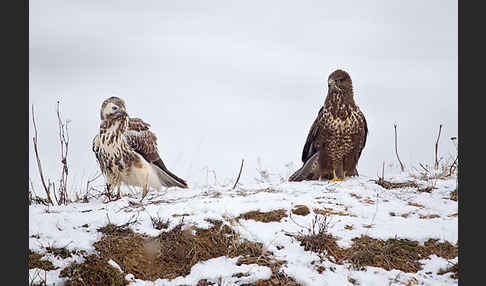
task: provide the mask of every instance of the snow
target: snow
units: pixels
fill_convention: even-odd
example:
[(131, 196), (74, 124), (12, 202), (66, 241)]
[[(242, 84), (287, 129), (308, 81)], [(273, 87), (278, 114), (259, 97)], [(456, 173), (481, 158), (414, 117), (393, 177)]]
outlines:
[[(170, 219), (169, 230), (183, 219), (172, 214), (184, 215), (184, 223), (193, 224), (199, 227), (208, 227), (207, 218), (218, 219), (228, 223), (228, 219), (253, 210), (268, 211), (284, 208), (289, 215), (295, 205), (306, 205), (312, 212), (306, 216), (293, 215), (278, 222), (266, 223), (241, 219), (231, 226), (247, 239), (260, 242), (279, 259), (288, 261), (282, 268), (285, 273), (304, 285), (350, 285), (349, 278), (355, 279), (361, 285), (407, 285), (411, 279), (416, 279), (419, 285), (457, 285), (458, 281), (446, 275), (437, 275), (438, 271), (457, 261), (457, 258), (448, 261), (435, 255), (423, 260), (423, 270), (416, 273), (407, 273), (397, 270), (388, 271), (375, 267), (367, 267), (365, 271), (354, 270), (347, 264), (339, 265), (327, 260), (320, 262), (317, 254), (304, 250), (295, 239), (284, 233), (296, 233), (311, 225), (315, 208), (322, 209), (328, 208), (348, 215), (330, 215), (329, 233), (338, 238), (337, 242), (340, 247), (351, 247), (352, 239), (363, 234), (379, 239), (402, 238), (424, 242), (431, 238), (456, 244), (458, 238), (458, 203), (449, 199), (450, 192), (456, 188), (456, 178), (422, 181), (414, 179), (423, 187), (435, 185), (436, 189), (429, 193), (418, 191), (414, 188), (384, 189), (367, 177), (348, 178), (343, 182), (331, 183), (324, 181), (300, 182), (282, 182), (278, 180), (262, 183), (240, 185), (232, 190), (232, 184), (216, 185), (185, 189), (172, 188), (149, 192), (141, 206), (129, 202), (139, 202), (141, 194), (132, 198), (126, 189), (121, 200), (106, 203), (101, 199), (92, 199), (87, 203), (73, 203), (63, 206), (29, 205), (29, 249), (44, 254), (46, 246), (65, 247), (70, 250), (85, 250), (89, 254), (94, 252), (93, 243), (99, 240), (102, 234), (96, 230), (108, 223), (123, 224), (130, 220), (137, 221), (129, 226), (135, 232), (155, 237), (165, 230), (157, 230), (152, 227), (151, 216), (158, 216), (163, 219)], [(193, 265), (189, 275), (171, 280), (161, 279), (152, 282), (137, 279), (129, 273), (125, 273), (130, 285), (196, 285), (199, 280), (206, 279), (216, 282), (220, 278), (223, 285), (239, 285), (271, 277), (270, 268), (257, 265), (236, 265), (237, 258), (219, 257)], [(63, 260), (47, 254), (46, 258), (61, 269), (45, 272), (35, 268), (29, 271), (30, 278), (46, 275), (48, 285), (60, 285), (64, 280), (58, 277), (59, 272), (73, 261), (83, 261), (78, 255)], [(385, 178), (390, 181), (402, 182), (413, 179), (407, 173), (398, 173)], [(240, 272), (250, 275), (238, 278), (231, 275)], [(326, 270), (320, 274), (316, 269), (323, 265)], [(435, 218), (422, 218), (429, 215), (439, 215)], [(118, 268), (116, 262), (110, 261)], [(350, 230), (344, 227), (353, 226)]]

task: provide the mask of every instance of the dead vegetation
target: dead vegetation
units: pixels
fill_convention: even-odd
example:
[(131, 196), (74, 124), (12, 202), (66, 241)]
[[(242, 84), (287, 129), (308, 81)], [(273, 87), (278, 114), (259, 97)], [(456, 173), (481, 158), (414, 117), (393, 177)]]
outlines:
[(352, 217), (356, 217), (356, 215), (347, 212), (341, 211), (336, 211), (331, 208), (325, 208), (321, 209), (317, 208), (314, 208), (313, 211), (315, 214), (320, 215), (325, 215), (325, 216), (329, 215), (348, 216)]
[(371, 266), (378, 267), (388, 270), (397, 269), (406, 272), (410, 272), (414, 273), (422, 269), (422, 265), (419, 261), (428, 257), (433, 254), (446, 259), (451, 259), (458, 256), (458, 247), (453, 245), (448, 242), (438, 242), (438, 239), (430, 239), (421, 246), (418, 241), (393, 238), (386, 240), (375, 239), (365, 235), (352, 239), (353, 243), (351, 247), (347, 248), (340, 248), (336, 242), (336, 238), (331, 235), (328, 231), (329, 223), (327, 216), (316, 216), (313, 221), (310, 228), (307, 228), (307, 234), (302, 231), (296, 234), (286, 234), (299, 241), (306, 251), (311, 251), (317, 253), (321, 260), (327, 259), (336, 264), (350, 263), (352, 268), (358, 270), (364, 270), (366, 266)]
[(95, 254), (93, 254), (86, 257), (84, 262), (80, 263), (73, 263), (61, 271), (59, 277), (64, 277), (68, 278), (64, 285), (69, 286), (85, 286), (83, 285), (100, 286), (104, 285), (123, 286), (128, 285), (128, 281), (125, 280), (125, 275), (108, 263), (108, 259)]
[(417, 183), (411, 181), (407, 182), (402, 182), (396, 183), (385, 180), (383, 177), (379, 177), (378, 180), (373, 180), (375, 183), (381, 186), (386, 189), (409, 188), (407, 187), (417, 188), (418, 190), (419, 186)]
[(450, 194), (450, 200), (452, 200), (457, 201), (458, 199), (458, 188), (454, 189)]
[(29, 263), (28, 268), (30, 269), (37, 268), (42, 269), (47, 271), (56, 269), (59, 267), (55, 267), (50, 261), (41, 259), (45, 256), (42, 254), (36, 253), (32, 251), (29, 248), (28, 255), (29, 259)]
[[(126, 285), (123, 276), (129, 273), (142, 280), (171, 279), (189, 274), (192, 267), (199, 262), (222, 256), (227, 256), (231, 258), (241, 256), (236, 264), (254, 264), (270, 267), (273, 274), (269, 281), (293, 281), (279, 270), (284, 262), (273, 259), (271, 252), (266, 251), (261, 243), (245, 240), (229, 226), (218, 220), (208, 219), (211, 224), (211, 228), (205, 229), (186, 224), (182, 221), (170, 230), (155, 237), (134, 233), (129, 227), (130, 223), (119, 225), (109, 224), (97, 230), (103, 233), (102, 238), (94, 244), (97, 254), (88, 256), (84, 263), (74, 263), (62, 272), (63, 277), (68, 277), (71, 285), (80, 285), (75, 281), (90, 281), (87, 285)], [(117, 263), (123, 271), (123, 275), (119, 271), (107, 263), (110, 259)], [(298, 285), (296, 284), (272, 284), (267, 281), (261, 281), (251, 285)], [(200, 281), (200, 285), (212, 285), (210, 281)], [(91, 271), (93, 274), (91, 278), (87, 277)]]
[(441, 275), (443, 275), (447, 273), (453, 273), (449, 276), (454, 279), (459, 279), (459, 264), (457, 263), (453, 263), (452, 265), (445, 269), (443, 269), (439, 270), (438, 274)]
[(236, 220), (242, 219), (249, 220), (253, 220), (266, 223), (271, 222), (278, 222), (283, 218), (288, 216), (285, 209), (276, 209), (278, 210), (274, 210), (267, 212), (260, 212), (259, 210), (255, 211), (251, 211), (241, 214), (237, 217), (236, 216)]
[(310, 212), (309, 208), (307, 206), (303, 205), (296, 205), (292, 211), (293, 214), (304, 216), (308, 215)]

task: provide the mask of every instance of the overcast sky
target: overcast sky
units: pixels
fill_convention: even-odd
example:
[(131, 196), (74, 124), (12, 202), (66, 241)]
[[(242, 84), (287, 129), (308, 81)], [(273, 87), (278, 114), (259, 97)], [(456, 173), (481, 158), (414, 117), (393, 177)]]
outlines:
[[(369, 131), (367, 143), (358, 165), (360, 175), (375, 177), (383, 162), (396, 164), (393, 123), (398, 124), (398, 148), (402, 160), (408, 168), (421, 163), (433, 164), (434, 146), (440, 124), (444, 124), (439, 150), (444, 157), (455, 156), (455, 148), (449, 138), (458, 132), (457, 1), (253, 1), (100, 1), (30, 0), (30, 45), (29, 98), (35, 109), (39, 135), (39, 147), (47, 176), (56, 181), (60, 174), (60, 147), (57, 139), (56, 102), (60, 100), (62, 116), (71, 120), (69, 127), (70, 141), (69, 159), (71, 187), (75, 187), (99, 169), (90, 145), (99, 128), (99, 109), (104, 98), (115, 95), (125, 99), (129, 115), (149, 122), (157, 136), (161, 156), (168, 168), (193, 185), (205, 185), (207, 168), (215, 171), (220, 182), (236, 178), (241, 159), (246, 159), (241, 182), (254, 182), (259, 166), (284, 176), (301, 166), (300, 156), (308, 132), (327, 94), (327, 76), (337, 68), (347, 70), (353, 81), (355, 100), (367, 119)], [(34, 154), (30, 145), (30, 177), (35, 183), (39, 182)], [(30, 138), (34, 130), (30, 121)]]

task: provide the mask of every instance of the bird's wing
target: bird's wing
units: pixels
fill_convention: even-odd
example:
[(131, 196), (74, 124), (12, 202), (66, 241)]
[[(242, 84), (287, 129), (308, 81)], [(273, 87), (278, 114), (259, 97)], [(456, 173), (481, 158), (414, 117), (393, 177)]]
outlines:
[(318, 115), (311, 127), (307, 137), (306, 142), (303, 149), (302, 156), (302, 162), (304, 163), (313, 155), (318, 151), (319, 145), (316, 141), (316, 137), (317, 138), (320, 131), (320, 123), (322, 115), (324, 111), (324, 107), (321, 107), (321, 108), (318, 113)]
[(155, 165), (163, 171), (168, 177), (172, 177), (178, 184), (169, 184), (183, 188), (187, 188), (187, 183), (182, 179), (178, 177), (167, 169), (167, 168), (160, 157), (157, 147), (157, 138), (155, 134), (149, 130), (150, 124), (149, 124), (138, 118), (130, 118), (129, 123), (128, 129), (125, 133), (124, 138), (127, 143), (132, 149), (143, 157), (146, 161)]
[(361, 154), (363, 149), (364, 149), (366, 143), (368, 131), (367, 123), (365, 118), (363, 114), (360, 111), (361, 116), (363, 120), (364, 137), (362, 145), (358, 153), (358, 158), (359, 158)]
[(99, 149), (99, 145), (98, 144), (99, 142), (98, 137), (99, 139), (99, 134), (98, 134), (93, 138), (92, 143), (92, 150), (94, 153), (99, 164), (101, 168), (102, 171), (103, 169), (103, 165), (104, 163), (101, 157), (100, 156)]

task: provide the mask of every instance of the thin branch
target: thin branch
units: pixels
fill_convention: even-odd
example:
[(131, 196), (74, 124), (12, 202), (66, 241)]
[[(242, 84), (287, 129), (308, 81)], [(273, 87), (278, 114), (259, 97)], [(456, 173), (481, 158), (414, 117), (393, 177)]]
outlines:
[(401, 170), (403, 173), (404, 169), (405, 171), (404, 166), (399, 157), (397, 149), (397, 124), (394, 124), (395, 134), (395, 150), (397, 158), (400, 164)]
[(37, 134), (37, 129), (35, 119), (34, 107), (32, 104), (32, 118), (34, 129), (34, 133), (33, 142), (36, 159), (40, 176), (42, 184), (47, 195), (48, 203), (53, 204), (50, 194), (50, 185), (49, 183), (49, 187), (46, 185), (42, 169), (41, 161), (39, 155), (38, 147)]
[(439, 165), (438, 156), (438, 145), (441, 133), (442, 125), (441, 123), (440, 126), (439, 131), (435, 146), (435, 169), (438, 169)]
[(242, 160), (238, 176), (236, 181), (233, 187), (232, 188), (232, 189), (236, 189), (235, 188), (239, 181), (242, 171), (243, 167), (244, 159), (242, 159)]
[(59, 101), (57, 101), (57, 107), (56, 111), (58, 120), (59, 133), (59, 139), (61, 150), (60, 148), (61, 154), (61, 164), (62, 162), (61, 176), (59, 189), (60, 195), (60, 202), (66, 204), (68, 199), (67, 196), (67, 188), (68, 172), (68, 168), (67, 157), (69, 144), (68, 125), (67, 121), (63, 122), (60, 113), (59, 105)]

